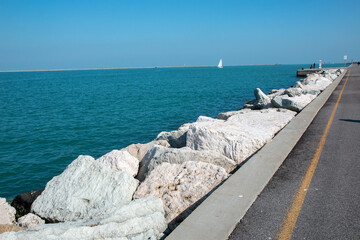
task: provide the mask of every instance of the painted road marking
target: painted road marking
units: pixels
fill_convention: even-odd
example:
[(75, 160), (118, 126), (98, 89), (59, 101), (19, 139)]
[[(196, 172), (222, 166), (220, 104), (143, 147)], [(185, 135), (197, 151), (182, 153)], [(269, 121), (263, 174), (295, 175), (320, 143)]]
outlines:
[(277, 233), (274, 239), (282, 240), (286, 240), (290, 239), (304, 201), (305, 197), (313, 176), (323, 149), (328, 133), (332, 123), (339, 103), (350, 74), (351, 70), (348, 73), (346, 80), (342, 88), (335, 105), (330, 116), (325, 129), (308, 168), (295, 194), (294, 194), (292, 202), (286, 213)]

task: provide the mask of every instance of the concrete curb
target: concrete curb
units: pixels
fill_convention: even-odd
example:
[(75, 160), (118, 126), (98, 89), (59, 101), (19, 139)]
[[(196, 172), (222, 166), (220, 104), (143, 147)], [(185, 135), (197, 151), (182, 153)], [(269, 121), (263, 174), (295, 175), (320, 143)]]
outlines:
[(207, 240), (211, 239), (218, 240), (227, 239), (236, 226), (276, 172), (313, 120), (319, 111), (321, 109), (347, 72), (347, 69), (329, 86), (316, 98), (307, 106), (285, 127), (268, 143), (254, 155), (218, 188), (181, 223), (166, 239), (169, 240), (178, 240), (182, 239), (191, 240)]

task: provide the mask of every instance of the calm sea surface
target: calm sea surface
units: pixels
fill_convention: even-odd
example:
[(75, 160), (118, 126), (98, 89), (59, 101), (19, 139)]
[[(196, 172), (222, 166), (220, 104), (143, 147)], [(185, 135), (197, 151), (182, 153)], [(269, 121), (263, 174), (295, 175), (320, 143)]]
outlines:
[(217, 68), (211, 67), (138, 69), (40, 72), (0, 73), (0, 197), (11, 198), (22, 192), (43, 188), (50, 179), (59, 174), (79, 155), (90, 155), (97, 158), (114, 149), (120, 149), (132, 143), (143, 143), (153, 140), (159, 132), (177, 129), (182, 124), (195, 121), (199, 115), (216, 117), (218, 113), (239, 109), (248, 100), (253, 99), (253, 90), (259, 86), (265, 93), (273, 89), (290, 87), (296, 80), (296, 70), (309, 65), (276, 65), (274, 66), (246, 66)]

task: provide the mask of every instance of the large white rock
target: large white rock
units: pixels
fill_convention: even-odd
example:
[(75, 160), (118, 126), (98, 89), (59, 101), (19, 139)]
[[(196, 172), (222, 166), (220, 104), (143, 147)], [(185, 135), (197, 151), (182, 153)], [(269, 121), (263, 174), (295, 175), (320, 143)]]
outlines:
[(303, 95), (292, 97), (287, 96), (289, 95), (283, 95), (274, 97), (272, 100), (273, 105), (276, 107), (281, 108), (285, 108), (294, 111), (299, 112), (307, 105), (316, 97), (316, 95), (310, 94), (305, 94)]
[(160, 132), (155, 140), (165, 140), (169, 143), (171, 147), (176, 148), (180, 148), (186, 146), (186, 133), (188, 130), (190, 123), (186, 123), (188, 124), (184, 124), (181, 126), (176, 130), (169, 132)]
[(304, 90), (314, 90), (323, 91), (326, 87), (332, 83), (332, 81), (318, 74), (313, 74), (300, 81), (300, 83), (296, 83), (297, 88), (298, 87), (300, 87)]
[(19, 218), (18, 221), (19, 226), (27, 228), (30, 228), (39, 225), (45, 224), (45, 220), (42, 219), (36, 215), (32, 214), (33, 213), (29, 213)]
[(139, 164), (139, 160), (126, 151), (125, 151), (114, 150), (110, 152), (97, 159), (97, 161), (103, 164), (113, 170), (118, 171), (125, 171), (129, 173), (133, 176), (135, 176), (138, 174)]
[(102, 239), (127, 240), (160, 239), (162, 232), (166, 229), (167, 225), (164, 216), (164, 210), (162, 201), (158, 198), (154, 198), (150, 197), (136, 200), (131, 202), (116, 209), (110, 214), (102, 216), (97, 216), (90, 220), (85, 220), (36, 226), (28, 230), (17, 232), (8, 232), (0, 235), (0, 240), (46, 240), (50, 239), (57, 240), (69, 239), (86, 240), (90, 239), (95, 240)]
[(80, 219), (89, 219), (100, 213), (105, 214), (110, 213), (115, 209), (130, 202), (135, 191), (138, 185), (138, 180), (134, 179), (129, 173), (115, 171), (96, 161), (91, 156), (80, 156), (75, 160), (65, 169), (63, 173), (49, 181), (41, 195), (36, 199), (32, 205), (32, 211), (41, 217), (50, 221), (72, 221)]
[(187, 146), (195, 150), (210, 150), (215, 151), (233, 160), (238, 164), (247, 158), (260, 148), (267, 142), (271, 140), (275, 134), (277, 132), (282, 128), (294, 117), (295, 113), (289, 110), (271, 109), (256, 111), (252, 111), (241, 114), (233, 115), (225, 121), (223, 120), (199, 117), (198, 121), (191, 125), (187, 134)]
[(227, 178), (227, 174), (224, 168), (209, 163), (188, 161), (182, 164), (172, 164), (165, 162), (155, 168), (140, 185), (134, 195), (134, 198), (141, 198), (147, 196), (154, 196), (162, 198), (165, 210), (165, 216), (168, 223), (180, 214), (184, 217), (190, 212), (182, 212), (195, 203), (220, 183)]
[(234, 161), (224, 156), (219, 153), (211, 151), (199, 151), (193, 150), (187, 147), (177, 149), (175, 148), (167, 148), (157, 145), (153, 145), (143, 159), (144, 164), (140, 169), (138, 178), (140, 181), (144, 180), (147, 175), (157, 166), (165, 162), (176, 164), (181, 164), (187, 161), (191, 161), (198, 162), (198, 161), (210, 163), (224, 168), (226, 171), (228, 173), (235, 169), (237, 165)]
[(165, 140), (156, 140), (151, 142), (143, 144), (138, 143), (136, 144), (132, 144), (126, 147), (127, 148), (120, 149), (123, 151), (128, 151), (131, 155), (135, 157), (140, 161), (142, 161), (143, 158), (151, 146), (157, 144), (155, 145), (160, 145), (165, 147), (169, 147), (171, 145)]
[(16, 210), (12, 206), (7, 203), (5, 198), (0, 198), (0, 224), (5, 225), (9, 225), (14, 223), (15, 221), (15, 216)]

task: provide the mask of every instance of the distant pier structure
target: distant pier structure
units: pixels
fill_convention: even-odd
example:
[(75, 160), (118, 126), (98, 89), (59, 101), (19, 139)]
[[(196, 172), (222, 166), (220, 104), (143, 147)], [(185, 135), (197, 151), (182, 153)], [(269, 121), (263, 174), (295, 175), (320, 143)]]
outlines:
[[(325, 70), (327, 69), (331, 69), (331, 67), (329, 68), (313, 68), (303, 69), (297, 70), (297, 77), (305, 77), (308, 75), (306, 74), (317, 73), (321, 73)], [(338, 68), (346, 68), (344, 67), (335, 67)], [(335, 68), (334, 66), (333, 68)]]
[(300, 77), (307, 76), (307, 74), (315, 73), (319, 73), (323, 72), (324, 69), (323, 68), (319, 69), (321, 68), (311, 68), (306, 69), (303, 69), (297, 70), (297, 77)]

